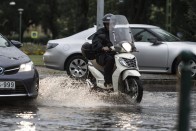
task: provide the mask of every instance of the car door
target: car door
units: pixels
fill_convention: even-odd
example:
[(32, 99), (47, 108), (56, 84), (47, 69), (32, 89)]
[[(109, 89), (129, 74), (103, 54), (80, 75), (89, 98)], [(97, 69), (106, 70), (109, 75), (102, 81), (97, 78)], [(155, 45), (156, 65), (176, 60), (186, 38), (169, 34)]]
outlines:
[(163, 43), (159, 44), (154, 44), (150, 42), (149, 43), (149, 39), (158, 39), (156, 36), (156, 35), (149, 31), (145, 28), (131, 28), (131, 33), (132, 31), (135, 42), (135, 45), (137, 49), (139, 52), (134, 52), (134, 54), (136, 57), (137, 58), (140, 71), (147, 72), (166, 72), (167, 68), (168, 54), (168, 49), (167, 44)]

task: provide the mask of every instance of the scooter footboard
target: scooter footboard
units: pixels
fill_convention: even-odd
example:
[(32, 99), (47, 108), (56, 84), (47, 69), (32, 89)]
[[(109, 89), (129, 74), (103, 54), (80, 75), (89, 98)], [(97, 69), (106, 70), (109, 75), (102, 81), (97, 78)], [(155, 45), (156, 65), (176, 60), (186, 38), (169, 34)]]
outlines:
[(124, 71), (122, 75), (122, 79), (124, 80), (129, 76), (133, 76), (140, 77), (142, 75), (136, 70), (128, 70)]

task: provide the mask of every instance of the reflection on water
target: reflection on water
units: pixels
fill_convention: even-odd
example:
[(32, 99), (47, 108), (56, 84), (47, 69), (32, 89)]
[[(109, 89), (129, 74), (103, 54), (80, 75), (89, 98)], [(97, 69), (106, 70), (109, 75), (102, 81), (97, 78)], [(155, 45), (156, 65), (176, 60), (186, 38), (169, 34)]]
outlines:
[[(72, 80), (70, 78), (58, 76), (60, 77), (48, 77), (41, 80), (40, 85), (40, 94), (36, 101), (29, 103), (26, 101), (17, 101), (19, 102), (12, 101), (1, 103), (0, 118), (0, 122), (1, 130), (8, 131), (12, 130), (21, 131), (36, 131), (45, 130), (49, 131), (82, 130), (112, 130), (116, 131), (123, 130), (129, 130), (133, 131), (142, 130), (157, 131), (176, 130), (177, 120), (178, 115), (177, 106), (178, 106), (177, 99), (177, 94), (174, 92), (171, 93), (167, 92), (144, 92), (143, 100), (140, 104), (134, 105), (131, 102), (126, 96), (113, 93), (110, 94), (102, 92), (94, 93), (96, 92), (90, 92), (84, 83)], [(190, 129), (196, 130), (196, 113), (195, 92), (192, 96), (192, 110), (190, 120)]]
[(30, 120), (35, 119), (36, 119), (37, 114), (36, 116), (38, 110), (36, 106), (32, 105), (29, 103), (25, 101), (20, 100), (14, 101), (15, 100), (10, 101), (9, 99), (9, 101), (3, 100), (5, 101), (0, 101), (0, 115), (0, 124), (1, 130), (6, 131), (14, 130), (19, 131), (35, 131), (35, 123)]

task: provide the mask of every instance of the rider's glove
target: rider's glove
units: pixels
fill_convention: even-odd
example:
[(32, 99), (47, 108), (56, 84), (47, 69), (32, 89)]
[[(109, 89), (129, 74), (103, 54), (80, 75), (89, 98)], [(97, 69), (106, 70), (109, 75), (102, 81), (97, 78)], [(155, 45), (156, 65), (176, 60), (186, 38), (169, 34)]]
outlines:
[(106, 51), (110, 51), (110, 48), (106, 46), (102, 48), (102, 50), (108, 52)]

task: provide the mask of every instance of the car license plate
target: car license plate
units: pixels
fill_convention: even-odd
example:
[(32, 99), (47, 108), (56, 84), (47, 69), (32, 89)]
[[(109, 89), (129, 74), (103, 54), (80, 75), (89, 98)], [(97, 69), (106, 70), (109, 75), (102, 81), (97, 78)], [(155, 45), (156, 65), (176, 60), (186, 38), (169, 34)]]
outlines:
[(0, 81), (0, 89), (15, 89), (15, 81)]

